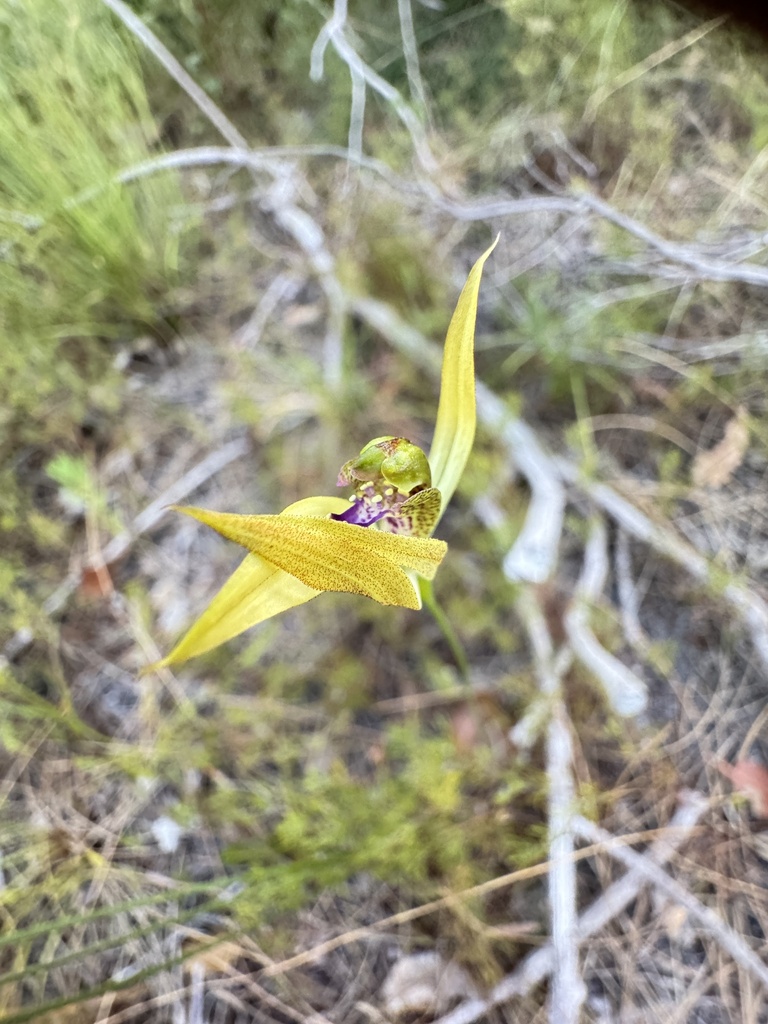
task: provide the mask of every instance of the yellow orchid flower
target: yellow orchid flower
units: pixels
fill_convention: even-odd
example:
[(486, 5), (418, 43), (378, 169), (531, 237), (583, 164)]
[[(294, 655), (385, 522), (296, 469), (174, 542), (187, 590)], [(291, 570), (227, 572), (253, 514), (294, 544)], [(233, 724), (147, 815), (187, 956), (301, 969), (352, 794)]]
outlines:
[(374, 439), (340, 469), (338, 485), (356, 484), (354, 498), (310, 497), (294, 503), (278, 515), (239, 515), (175, 506), (248, 550), (247, 556), (172, 651), (154, 667), (167, 666), (207, 652), (264, 620), (331, 590), (365, 595), (383, 604), (420, 609), (421, 591), (414, 575), (431, 581), (447, 550), (447, 544), (430, 537), (457, 486), (473, 445), (476, 421), (474, 369), (474, 337), (479, 287), (484, 263), (495, 246), (497, 239), (472, 267), (449, 325), (444, 350), (437, 420), (429, 459), (408, 439), (388, 436)]

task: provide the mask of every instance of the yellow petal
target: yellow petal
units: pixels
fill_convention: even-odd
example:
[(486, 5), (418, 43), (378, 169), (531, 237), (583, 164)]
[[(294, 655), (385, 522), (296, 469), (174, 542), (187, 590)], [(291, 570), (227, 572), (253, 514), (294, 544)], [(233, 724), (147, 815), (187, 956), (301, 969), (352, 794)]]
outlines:
[(444, 350), (439, 404), (434, 436), (429, 458), (432, 471), (433, 486), (439, 489), (443, 497), (442, 508), (446, 507), (454, 492), (470, 454), (474, 438), (476, 422), (474, 359), (474, 338), (479, 289), (484, 263), (498, 242), (498, 237), (477, 261), (471, 270), (460, 296), (448, 329)]
[[(165, 658), (151, 667), (153, 669), (184, 661), (207, 652), (235, 637), (250, 628), (284, 611), (308, 601), (321, 593), (255, 555), (249, 553), (236, 571), (228, 578), (207, 608)], [(283, 510), (283, 515), (324, 515), (344, 512), (348, 506), (346, 499), (332, 497), (311, 497), (295, 503)]]
[(381, 603), (417, 609), (419, 605), (419, 597), (404, 569), (412, 569), (429, 580), (433, 577), (447, 550), (445, 543), (437, 540), (392, 534), (315, 516), (295, 515), (243, 515), (222, 513), (181, 506), (179, 510), (199, 520), (317, 591), (344, 591), (368, 596)]

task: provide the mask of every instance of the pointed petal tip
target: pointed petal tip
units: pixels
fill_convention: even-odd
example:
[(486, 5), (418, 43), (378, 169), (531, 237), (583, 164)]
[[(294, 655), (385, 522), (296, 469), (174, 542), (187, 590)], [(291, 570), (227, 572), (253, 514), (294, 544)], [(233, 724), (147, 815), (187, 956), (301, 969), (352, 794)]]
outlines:
[(429, 458), (432, 469), (433, 485), (443, 492), (444, 506), (450, 501), (465, 467), (473, 445), (476, 425), (476, 409), (474, 355), (476, 321), (479, 292), (484, 265), (499, 241), (500, 234), (472, 266), (458, 300), (448, 328), (443, 353), (440, 395), (434, 434)]

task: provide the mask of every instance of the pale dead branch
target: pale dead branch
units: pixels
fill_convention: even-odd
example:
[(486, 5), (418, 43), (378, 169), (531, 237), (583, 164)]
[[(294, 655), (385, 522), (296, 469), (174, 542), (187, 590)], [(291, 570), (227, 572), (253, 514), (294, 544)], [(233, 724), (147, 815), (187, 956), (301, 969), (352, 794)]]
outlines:
[(708, 559), (667, 526), (653, 520), (608, 485), (590, 480), (584, 475), (580, 475), (576, 466), (567, 459), (556, 458), (557, 464), (563, 479), (576, 486), (631, 535), (688, 572), (693, 579), (709, 588), (728, 605), (749, 632), (756, 651), (764, 665), (768, 666), (768, 605), (745, 583), (733, 579), (718, 587), (718, 571)]
[(414, 153), (423, 170), (431, 175), (437, 170), (437, 163), (432, 153), (422, 126), (415, 114), (397, 90), (371, 68), (360, 56), (349, 41), (347, 29), (347, 0), (335, 0), (333, 14), (320, 31), (312, 52), (311, 65), (311, 76), (315, 82), (322, 78), (324, 54), (328, 44), (332, 45), (341, 59), (348, 67), (351, 75), (363, 81), (389, 104), (408, 132), (412, 141)]
[(248, 150), (248, 141), (183, 67), (151, 30), (122, 0), (102, 0), (159, 62), (231, 146)]
[(577, 1024), (586, 993), (579, 969), (577, 932), (575, 843), (571, 820), (575, 808), (576, 796), (573, 775), (573, 754), (570, 724), (561, 691), (561, 680), (570, 662), (569, 651), (557, 658), (543, 611), (530, 591), (517, 601), (517, 610), (526, 626), (541, 693), (550, 702), (551, 708), (547, 737), (548, 808), (550, 869), (549, 878), (549, 895), (553, 959), (552, 984), (550, 994), (549, 1017), (551, 1024)]
[(398, 12), (401, 30), (401, 39), (412, 100), (426, 115), (428, 107), (426, 92), (421, 74), (417, 42), (410, 0), (398, 0)]

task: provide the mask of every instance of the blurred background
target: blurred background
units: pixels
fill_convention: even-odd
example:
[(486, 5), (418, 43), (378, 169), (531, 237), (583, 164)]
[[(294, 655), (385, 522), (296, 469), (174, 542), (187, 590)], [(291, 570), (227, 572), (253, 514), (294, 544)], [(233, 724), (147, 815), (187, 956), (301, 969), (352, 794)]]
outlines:
[[(767, 462), (768, 97), (763, 40), (720, 15), (652, 0), (335, 0), (15, 0), (0, 7), (0, 1021), (379, 1024), (383, 1021), (765, 1022), (766, 873)], [(439, 531), (450, 550), (434, 585), (455, 643), (431, 616), (328, 593), (175, 670), (142, 676), (205, 607), (242, 555), (210, 531), (163, 510), (172, 501), (237, 512), (276, 512), (304, 495), (335, 493), (337, 469), (374, 436), (397, 434), (428, 449), (437, 402), (442, 339), (466, 272), (498, 232), (501, 240), (485, 268), (476, 333), (479, 429), (473, 457)], [(679, 898), (635, 875), (623, 903), (609, 900), (625, 869), (589, 827), (595, 821), (666, 866)], [(570, 893), (565, 925), (548, 908), (561, 883)], [(735, 946), (686, 902), (714, 910)]]

